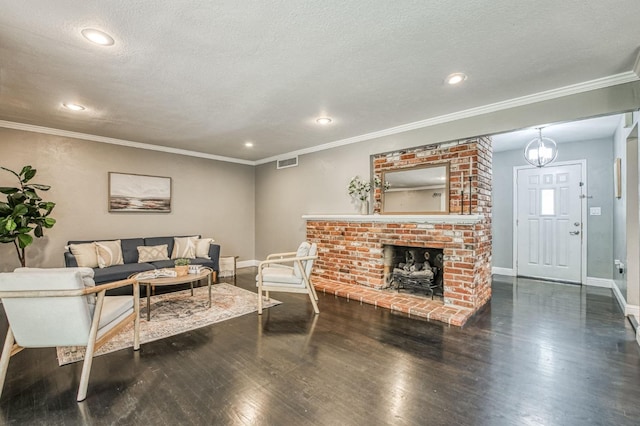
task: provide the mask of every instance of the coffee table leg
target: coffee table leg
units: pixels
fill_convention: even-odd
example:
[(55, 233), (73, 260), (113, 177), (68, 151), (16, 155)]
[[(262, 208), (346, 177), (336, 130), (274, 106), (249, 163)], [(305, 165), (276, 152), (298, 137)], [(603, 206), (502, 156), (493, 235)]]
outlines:
[(150, 321), (150, 289), (151, 285), (150, 284), (146, 284), (147, 302), (147, 321)]
[(208, 277), (208, 287), (209, 305), (209, 309), (212, 305), (211, 304), (211, 292), (212, 278), (212, 274), (209, 274)]

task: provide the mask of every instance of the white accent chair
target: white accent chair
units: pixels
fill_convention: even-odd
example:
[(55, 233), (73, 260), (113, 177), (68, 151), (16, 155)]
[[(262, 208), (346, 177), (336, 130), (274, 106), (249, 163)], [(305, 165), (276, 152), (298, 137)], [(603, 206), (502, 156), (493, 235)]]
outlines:
[[(0, 361), (0, 396), (4, 385), (10, 357), (26, 348), (66, 346), (85, 346), (86, 350), (77, 397), (77, 401), (83, 401), (86, 397), (88, 382), (94, 354), (97, 349), (130, 322), (134, 320), (134, 350), (139, 350), (139, 284), (134, 280), (129, 279), (95, 286), (92, 268), (54, 268), (50, 269), (20, 268), (11, 273), (0, 273), (0, 294), (9, 325)], [(133, 296), (105, 296), (106, 290), (120, 287), (133, 284)]]
[[(260, 262), (256, 278), (258, 290), (258, 314), (262, 314), (263, 296), (263, 291), (268, 300), (270, 291), (277, 292), (306, 293), (308, 294), (315, 313), (319, 315), (319, 310), (317, 304), (318, 297), (310, 279), (313, 263), (317, 256), (317, 246), (315, 243), (311, 244), (305, 241), (301, 244), (296, 252), (277, 253), (269, 255), (266, 260)], [(287, 264), (293, 264), (289, 267)]]

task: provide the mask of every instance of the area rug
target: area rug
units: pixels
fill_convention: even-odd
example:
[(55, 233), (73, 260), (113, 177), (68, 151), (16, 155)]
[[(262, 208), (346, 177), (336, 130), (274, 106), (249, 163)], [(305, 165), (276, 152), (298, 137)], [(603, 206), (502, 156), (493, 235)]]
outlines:
[[(140, 313), (141, 317), (140, 326), (140, 340), (142, 344), (157, 340), (257, 311), (257, 294), (225, 283), (212, 285), (212, 306), (208, 309), (208, 287), (199, 287), (194, 289), (194, 296), (191, 296), (190, 290), (168, 293), (151, 297), (151, 320), (146, 322), (146, 299), (141, 299)], [(95, 357), (122, 349), (133, 346), (133, 322), (110, 340), (97, 351)], [(85, 347), (57, 347), (57, 355), (59, 366), (83, 360), (85, 352)], [(268, 308), (282, 303), (273, 299), (264, 302), (263, 307)]]

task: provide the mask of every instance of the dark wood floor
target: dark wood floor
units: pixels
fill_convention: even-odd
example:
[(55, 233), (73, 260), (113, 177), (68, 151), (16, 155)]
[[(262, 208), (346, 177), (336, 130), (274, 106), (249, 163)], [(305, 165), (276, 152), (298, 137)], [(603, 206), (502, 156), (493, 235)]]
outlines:
[[(252, 314), (142, 346), (140, 353), (124, 350), (95, 359), (86, 402), (75, 403), (81, 364), (57, 367), (55, 349), (28, 349), (11, 359), (4, 393), (0, 401), (0, 424), (193, 425), (581, 425), (640, 425), (640, 349), (610, 290), (494, 277), (492, 302), (462, 328), (407, 317), (368, 305), (320, 294), (320, 315), (316, 319), (303, 295), (274, 294), (284, 304), (267, 310), (261, 318)], [(237, 279), (240, 286), (253, 289), (253, 270), (245, 269)]]

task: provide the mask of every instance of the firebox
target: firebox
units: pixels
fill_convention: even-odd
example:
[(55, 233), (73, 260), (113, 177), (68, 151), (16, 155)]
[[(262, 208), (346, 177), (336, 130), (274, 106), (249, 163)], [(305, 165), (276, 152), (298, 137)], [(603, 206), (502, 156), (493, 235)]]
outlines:
[(415, 247), (391, 245), (383, 245), (384, 261), (384, 279), (386, 286), (399, 291), (403, 289), (418, 293), (425, 293), (433, 298), (433, 294), (443, 296), (444, 291), (443, 284), (443, 271), (444, 257), (442, 249), (425, 247)]

